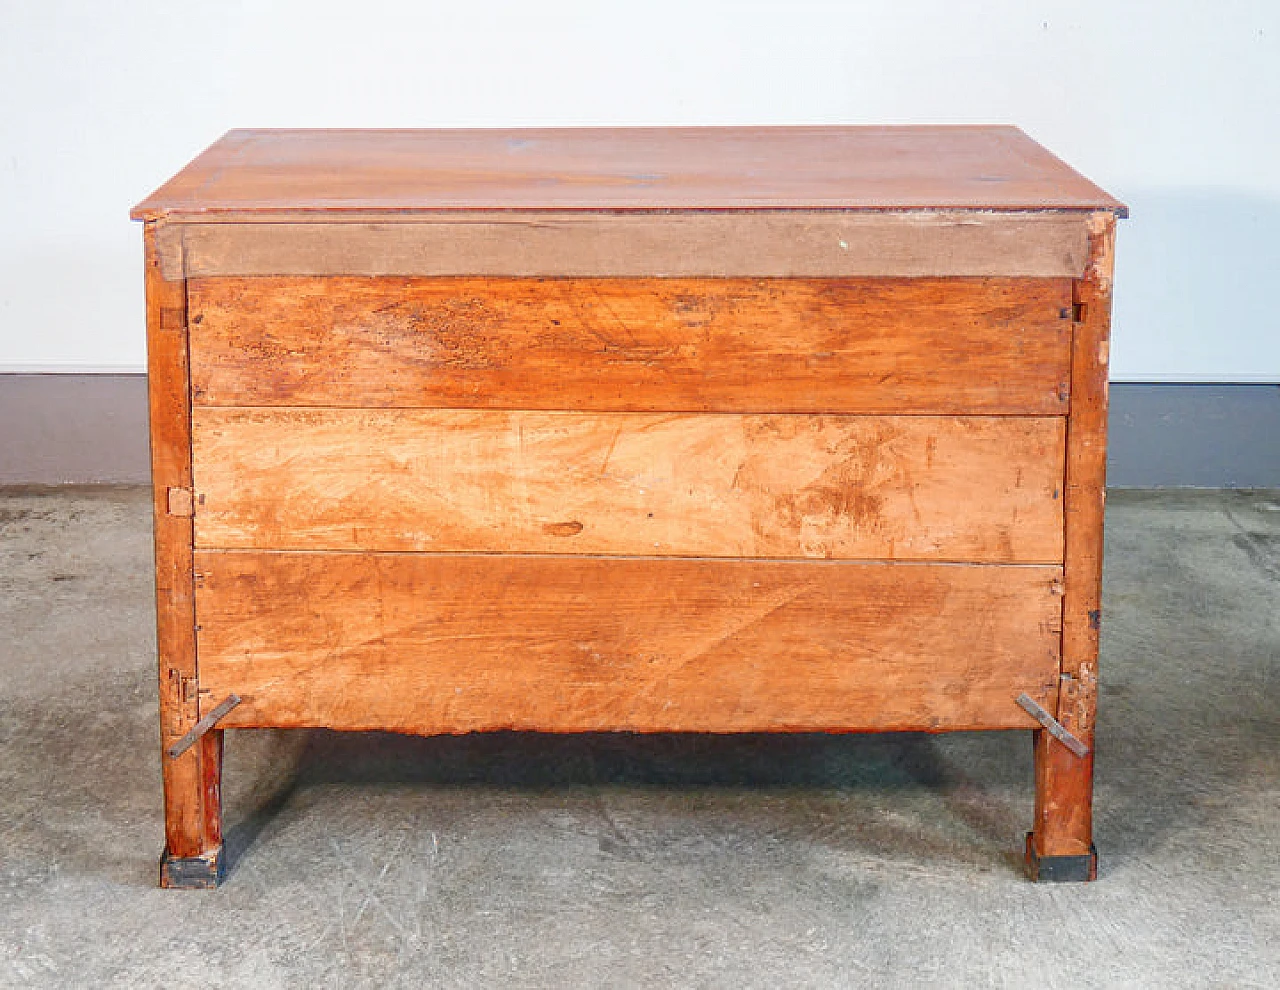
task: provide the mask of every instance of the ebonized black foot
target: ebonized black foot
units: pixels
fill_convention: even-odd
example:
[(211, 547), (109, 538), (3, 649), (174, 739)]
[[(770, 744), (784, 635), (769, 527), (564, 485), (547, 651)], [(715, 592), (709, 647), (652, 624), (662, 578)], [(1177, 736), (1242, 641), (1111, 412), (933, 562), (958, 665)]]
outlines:
[(1091, 845), (1089, 855), (1039, 857), (1035, 852), (1032, 833), (1026, 835), (1026, 861), (1031, 880), (1038, 882), (1084, 882), (1097, 880), (1097, 850)]
[(177, 858), (171, 857), (167, 850), (161, 860), (161, 886), (165, 888), (184, 889), (214, 889), (221, 883), (225, 874), (225, 858), (223, 846), (219, 846), (215, 851), (198, 857)]

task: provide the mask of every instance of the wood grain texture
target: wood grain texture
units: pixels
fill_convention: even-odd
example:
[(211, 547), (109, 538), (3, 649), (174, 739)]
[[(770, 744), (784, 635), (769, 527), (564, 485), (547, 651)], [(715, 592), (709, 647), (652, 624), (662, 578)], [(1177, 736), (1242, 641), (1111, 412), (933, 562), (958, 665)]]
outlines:
[[(154, 520), (161, 745), (167, 747), (188, 731), (199, 718), (192, 564), (193, 519), (170, 513), (170, 490), (191, 487), (190, 419), (185, 284), (164, 279), (156, 252), (156, 225), (144, 226), (145, 282)], [(176, 760), (162, 760), (167, 851), (173, 857), (193, 857), (211, 853), (221, 845), (221, 814), (218, 793), (221, 765), (221, 735), (212, 733)]]
[(445, 410), (240, 409), (202, 408), (194, 416), (197, 546), (230, 548), (606, 554), (674, 556), (1060, 562), (1062, 553), (1061, 480), (1065, 420), (1054, 417), (874, 417)]
[(240, 222), (170, 224), (160, 246), (162, 263), (170, 277), (320, 275), (493, 276), (834, 277), (1005, 276), (1080, 277), (1087, 259), (1087, 215), (1078, 213), (870, 212), (800, 212), (547, 214), (529, 212), (426, 216), (411, 213), (364, 223), (327, 213), (304, 221), (292, 213), (269, 223), (270, 214)]
[[(162, 737), (167, 746), (231, 692), (246, 700), (221, 724), (449, 733), (485, 730), (794, 731), (1029, 729), (1035, 732), (1035, 829), (1027, 843), (1032, 862), (1090, 853), (1093, 765), (1052, 740), (1015, 701), (1025, 692), (1092, 748), (1096, 700), (1111, 262), (1115, 220), (1126, 208), (1019, 132), (1002, 126), (231, 132), (133, 212), (145, 225)], [(167, 856), (209, 866), (220, 846), (221, 730), (164, 766)]]
[(904, 413), (999, 413), (1053, 415), (1066, 413), (1070, 367), (1071, 283), (1066, 279), (619, 279), (319, 278), (201, 278), (191, 282), (193, 400), (199, 405), (421, 406), (550, 409)]
[(226, 718), (228, 726), (320, 726), (436, 734), (503, 729), (558, 731), (702, 731), (1029, 728), (1036, 724), (1014, 701), (1022, 690), (1052, 710), (1056, 703), (1060, 634), (1059, 568), (540, 557), (226, 552), (201, 550), (197, 553), (199, 644), (203, 683), (216, 694), (238, 693), (245, 701)]
[(1115, 218), (1102, 212), (1093, 218), (1090, 264), (1085, 278), (1075, 284), (1075, 303), (1079, 317), (1074, 330), (1071, 408), (1067, 442), (1065, 524), (1065, 593), (1063, 605), (1062, 670), (1057, 719), (1092, 749), (1087, 757), (1078, 758), (1043, 731), (1036, 734), (1036, 813), (1032, 844), (1039, 856), (1087, 856), (1092, 844), (1092, 815), (1094, 722), (1097, 702), (1108, 398), (1108, 370)]
[(134, 219), (194, 217), (204, 219), (230, 213), (556, 209), (592, 210), (915, 209), (956, 207), (985, 210), (1125, 210), (1122, 205), (1013, 126), (802, 126), (798, 127), (674, 127), (394, 130), (239, 130), (229, 132), (133, 211)]

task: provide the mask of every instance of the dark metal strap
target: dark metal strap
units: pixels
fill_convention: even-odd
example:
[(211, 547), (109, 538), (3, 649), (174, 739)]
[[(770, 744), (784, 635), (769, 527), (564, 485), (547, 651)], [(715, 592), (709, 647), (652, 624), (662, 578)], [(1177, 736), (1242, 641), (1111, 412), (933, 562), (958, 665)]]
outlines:
[(1039, 722), (1050, 735), (1057, 739), (1078, 757), (1083, 758), (1089, 754), (1090, 748), (1083, 742), (1072, 734), (1056, 719), (1046, 710), (1024, 692), (1016, 699), (1019, 706)]
[(170, 758), (177, 758), (194, 744), (242, 701), (240, 697), (233, 693), (203, 717), (182, 737), (165, 751)]

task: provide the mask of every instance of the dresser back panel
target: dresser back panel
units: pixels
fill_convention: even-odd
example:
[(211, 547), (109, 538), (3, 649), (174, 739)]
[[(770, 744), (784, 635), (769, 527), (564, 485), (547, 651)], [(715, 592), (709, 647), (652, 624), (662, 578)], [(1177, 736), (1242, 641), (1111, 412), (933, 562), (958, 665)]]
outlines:
[(691, 212), (623, 213), (507, 212), (415, 214), (327, 214), (321, 222), (306, 214), (204, 218), (206, 222), (163, 224), (157, 242), (162, 269), (169, 278), (224, 276), (460, 276), (868, 277), (975, 276), (1080, 277), (1089, 251), (1086, 213), (983, 213), (928, 210), (901, 212)]
[(195, 409), (194, 442), (196, 546), (238, 548), (955, 560), (1058, 563), (1062, 554), (1062, 465), (1065, 454), (1065, 420), (1057, 417), (928, 417), (544, 412), (474, 410), (216, 409)]
[(291, 277), (193, 279), (188, 283), (193, 401), (198, 405), (400, 406), (663, 411), (911, 413), (1062, 415), (1067, 411), (1071, 344), (1071, 282), (1064, 278), (730, 279)]
[(201, 688), (217, 699), (235, 693), (244, 700), (225, 720), (225, 726), (312, 726), (431, 733), (510, 729), (549, 731), (705, 731), (1033, 728), (1035, 724), (1015, 701), (1023, 691), (1048, 708), (1057, 702), (1061, 604), (1061, 568), (474, 555), (203, 552), (195, 554)]

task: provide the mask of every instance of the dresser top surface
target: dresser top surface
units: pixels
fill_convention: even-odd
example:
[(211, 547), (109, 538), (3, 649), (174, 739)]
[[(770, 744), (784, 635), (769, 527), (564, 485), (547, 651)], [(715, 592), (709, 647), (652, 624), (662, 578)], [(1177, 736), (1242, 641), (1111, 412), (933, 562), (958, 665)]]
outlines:
[(1111, 210), (1124, 217), (1126, 207), (1013, 126), (805, 126), (801, 127), (724, 127), (390, 130), (232, 130), (131, 211), (133, 219), (201, 220), (252, 214), (409, 214), (422, 212), (559, 210), (609, 212), (782, 210)]

